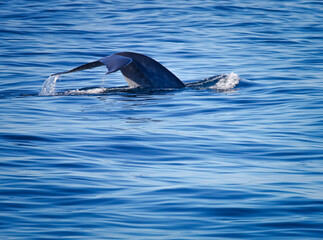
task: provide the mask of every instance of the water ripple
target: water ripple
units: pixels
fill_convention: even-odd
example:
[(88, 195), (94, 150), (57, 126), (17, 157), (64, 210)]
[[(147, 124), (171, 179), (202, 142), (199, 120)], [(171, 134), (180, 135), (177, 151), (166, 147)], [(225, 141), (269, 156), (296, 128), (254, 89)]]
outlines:
[[(229, 1), (181, 1), (173, 2), (135, 1), (59, 1), (2, 1), (0, 5), (0, 113), (0, 239), (55, 239), (59, 238), (82, 239), (322, 239), (322, 143), (322, 43), (322, 3), (318, 1)], [(188, 85), (183, 89), (129, 89), (120, 73), (105, 76), (104, 68), (67, 75), (59, 79), (48, 79), (40, 96), (42, 84), (49, 75), (120, 51), (131, 51), (145, 54), (160, 62)]]

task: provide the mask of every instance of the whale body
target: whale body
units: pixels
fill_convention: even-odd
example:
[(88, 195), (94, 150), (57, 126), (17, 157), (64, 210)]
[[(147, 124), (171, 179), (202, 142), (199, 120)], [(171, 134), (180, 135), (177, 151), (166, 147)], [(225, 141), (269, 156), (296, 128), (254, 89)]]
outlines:
[(186, 85), (164, 66), (155, 60), (149, 57), (142, 54), (131, 52), (121, 52), (103, 58), (97, 61), (91, 62), (80, 66), (68, 71), (57, 73), (51, 75), (60, 75), (80, 71), (97, 67), (105, 65), (109, 71), (105, 74), (110, 74), (119, 70), (120, 70), (124, 77), (130, 87), (160, 88), (182, 88)]

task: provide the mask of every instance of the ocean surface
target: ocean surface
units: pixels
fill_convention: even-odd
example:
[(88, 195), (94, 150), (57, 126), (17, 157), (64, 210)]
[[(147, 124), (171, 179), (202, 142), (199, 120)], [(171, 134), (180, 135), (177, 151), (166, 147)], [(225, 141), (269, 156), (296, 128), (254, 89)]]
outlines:
[[(323, 4), (322, 0), (260, 1), (243, 0), (223, 1), (200, 0), (192, 1), (105, 0), (85, 1), (60, 0), (56, 1), (12, 0), (0, 2), (0, 239), (150, 239), (323, 239)], [(156, 59), (189, 86), (182, 89), (164, 89), (156, 90), (129, 88), (120, 72), (107, 75), (105, 67), (63, 75), (56, 82), (48, 76), (121, 51), (138, 52)], [(47, 78), (51, 89), (41, 89)]]

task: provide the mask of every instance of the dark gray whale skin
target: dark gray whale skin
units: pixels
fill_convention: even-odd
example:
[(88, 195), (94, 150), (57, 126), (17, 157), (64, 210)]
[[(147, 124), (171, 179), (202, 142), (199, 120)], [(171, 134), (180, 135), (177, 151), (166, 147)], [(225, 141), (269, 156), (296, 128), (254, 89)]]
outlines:
[(157, 88), (161, 89), (166, 88), (180, 88), (185, 87), (185, 84), (180, 80), (171, 72), (165, 67), (155, 60), (149, 57), (142, 54), (131, 52), (121, 52), (103, 58), (97, 61), (91, 62), (80, 66), (68, 71), (57, 73), (51, 75), (60, 75), (80, 71), (97, 67), (105, 65), (108, 70), (107, 74), (115, 72), (119, 70), (121, 71), (125, 79), (130, 87), (134, 87)]

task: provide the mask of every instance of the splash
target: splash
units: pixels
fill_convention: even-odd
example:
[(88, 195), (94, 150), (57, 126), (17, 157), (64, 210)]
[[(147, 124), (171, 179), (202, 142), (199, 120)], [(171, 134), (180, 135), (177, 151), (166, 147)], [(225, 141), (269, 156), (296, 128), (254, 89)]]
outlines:
[(210, 87), (210, 89), (214, 89), (218, 90), (223, 91), (229, 90), (233, 88), (238, 84), (240, 79), (238, 74), (231, 72), (230, 74), (226, 74), (212, 87)]
[(42, 86), (42, 88), (39, 94), (41, 96), (48, 96), (55, 95), (55, 88), (57, 80), (60, 78), (60, 75), (55, 75), (53, 76), (49, 76), (45, 81)]
[(185, 85), (189, 87), (195, 88), (201, 90), (206, 89), (210, 89), (220, 91), (231, 91), (238, 83), (239, 85), (240, 78), (238, 74), (231, 72), (233, 73), (228, 74), (224, 74), (213, 76), (196, 82), (192, 82)]
[[(99, 87), (70, 90), (60, 93), (56, 93), (55, 90), (56, 83), (59, 79), (61, 75), (54, 75), (47, 78), (43, 84), (41, 91), (39, 94), (41, 96), (66, 95), (97, 95), (116, 92), (138, 92), (147, 91), (147, 89), (143, 89), (139, 87), (127, 87), (129, 86), (124, 87), (110, 88)], [(195, 88), (201, 90), (206, 89), (210, 89), (219, 91), (224, 92), (228, 92), (232, 91), (235, 86), (239, 84), (240, 78), (238, 74), (231, 72), (233, 73), (227, 74), (223, 74), (214, 76), (195, 82), (187, 83), (186, 86), (187, 87)], [(163, 90), (174, 90), (172, 89), (150, 89), (150, 91)]]

